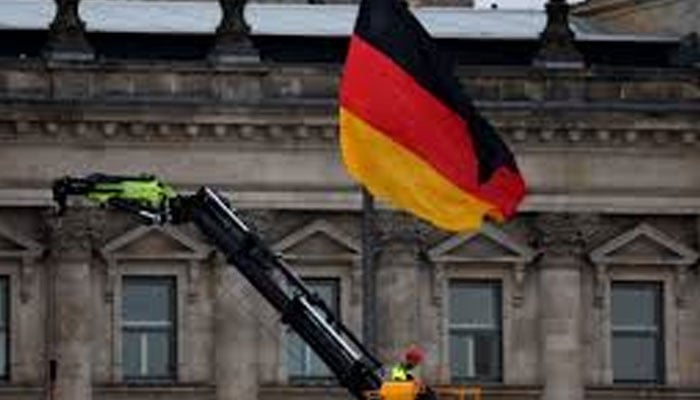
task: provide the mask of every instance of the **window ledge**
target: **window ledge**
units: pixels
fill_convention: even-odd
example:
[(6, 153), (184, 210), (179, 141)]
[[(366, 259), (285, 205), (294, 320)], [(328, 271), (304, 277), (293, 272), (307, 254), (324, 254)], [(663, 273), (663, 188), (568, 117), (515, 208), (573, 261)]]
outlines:
[(20, 385), (9, 383), (11, 382), (3, 381), (0, 384), (0, 395), (8, 395), (18, 393), (16, 394), (38, 393), (42, 392), (45, 388), (43, 386), (25, 385)]
[[(297, 400), (297, 396), (306, 400), (327, 399), (330, 397), (337, 398), (350, 397), (346, 390), (339, 386), (305, 386), (281, 385), (277, 386), (269, 385), (260, 388), (260, 400), (277, 399), (283, 397), (289, 400)], [(542, 387), (538, 385), (507, 385), (499, 383), (486, 383), (484, 384), (454, 385), (437, 385), (432, 387), (437, 388), (451, 388), (480, 386), (485, 397), (483, 398), (497, 397), (501, 399), (515, 399), (519, 400), (540, 399), (542, 391)]]
[(281, 399), (290, 400), (352, 400), (353, 398), (345, 388), (338, 386), (300, 386), (278, 385), (260, 386), (258, 400), (277, 400)]
[(331, 378), (310, 378), (289, 378), (289, 382), (288, 386), (299, 387), (335, 387), (339, 386), (337, 379)]
[(494, 396), (501, 398), (528, 399), (540, 399), (542, 392), (542, 385), (516, 385), (493, 382), (465, 382), (465, 383), (446, 385), (434, 385), (433, 387), (438, 390), (442, 388), (461, 388), (480, 387), (483, 395), (487, 398)]
[(274, 392), (287, 391), (313, 391), (315, 387), (320, 392), (326, 392), (329, 390), (335, 390), (342, 391), (346, 390), (337, 383), (333, 384), (313, 384), (315, 385), (298, 383), (300, 384), (294, 383), (283, 385), (276, 385), (272, 384), (264, 385), (260, 386), (260, 390), (272, 393)]
[(681, 396), (685, 396), (700, 397), (700, 386), (692, 387), (668, 386), (654, 383), (644, 384), (625, 383), (621, 384), (593, 386), (586, 387), (586, 397), (589, 399), (625, 399), (642, 398), (646, 399), (650, 398), (659, 399), (675, 399)]
[(157, 382), (149, 383), (145, 382), (143, 383), (120, 383), (96, 385), (94, 390), (98, 393), (145, 393), (143, 394), (171, 393), (175, 392), (182, 393), (189, 393), (202, 394), (211, 393), (215, 390), (215, 386), (209, 383), (177, 383)]

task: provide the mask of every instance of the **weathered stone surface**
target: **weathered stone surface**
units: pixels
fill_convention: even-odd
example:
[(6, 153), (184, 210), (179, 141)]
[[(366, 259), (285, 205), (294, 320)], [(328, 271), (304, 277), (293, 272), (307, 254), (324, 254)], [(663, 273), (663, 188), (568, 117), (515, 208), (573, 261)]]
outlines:
[(73, 210), (62, 217), (55, 217), (51, 225), (51, 239), (50, 244), (53, 260), (51, 280), (49, 281), (50, 293), (54, 296), (49, 307), (49, 328), (53, 340), (47, 358), (56, 361), (57, 370), (55, 385), (58, 400), (83, 399), (92, 399), (91, 358), (91, 342), (93, 335), (90, 322), (91, 308), (91, 287), (90, 260), (92, 256), (92, 239), (90, 233), (89, 213), (84, 210)]
[[(0, 399), (43, 399), (47, 360), (58, 357), (57, 398), (74, 400), (169, 399), (239, 400), (346, 399), (350, 396), (336, 387), (291, 387), (286, 372), (284, 329), (276, 312), (224, 261), (192, 257), (192, 247), (146, 234), (111, 252), (98, 252), (135, 228), (138, 223), (121, 215), (76, 207), (59, 219), (45, 211), (51, 203), (50, 182), (61, 175), (100, 172), (123, 174), (154, 173), (188, 192), (205, 183), (222, 190), (271, 244), (277, 244), (295, 270), (305, 277), (337, 277), (341, 283), (341, 315), (354, 332), (361, 333), (364, 316), (360, 265), (360, 194), (343, 168), (338, 150), (336, 105), (340, 66), (267, 63), (231, 66), (173, 62), (96, 62), (60, 65), (4, 59), (0, 67), (0, 224), (15, 227), (37, 241), (50, 256), (23, 265), (22, 257), (0, 257), (0, 274), (11, 276), (11, 373), (9, 385), (0, 387)], [(513, 148), (530, 190), (516, 220), (503, 229), (509, 239), (534, 248), (531, 258), (497, 242), (477, 239), (448, 255), (462, 259), (437, 265), (425, 252), (450, 236), (379, 202), (374, 250), (378, 252), (378, 356), (387, 363), (395, 362), (405, 344), (420, 343), (429, 351), (423, 373), (426, 381), (449, 385), (445, 284), (449, 278), (500, 280), (503, 288), (503, 382), (485, 387), (483, 399), (592, 399), (697, 396), (700, 376), (700, 283), (693, 268), (677, 271), (661, 262), (597, 267), (589, 257), (590, 252), (641, 223), (652, 224), (695, 253), (698, 249), (700, 202), (700, 137), (697, 102), (700, 96), (696, 70), (596, 68), (560, 71), (475, 66), (459, 68), (458, 73), (475, 102)], [(178, 289), (177, 382), (143, 387), (123, 384), (118, 343), (120, 333), (119, 278), (129, 273), (175, 276)], [(629, 389), (612, 385), (608, 283), (614, 279), (662, 281), (665, 293), (666, 386), (650, 389)], [(664, 260), (670, 254), (644, 241), (630, 242), (625, 254)], [(182, 231), (189, 239), (208, 242), (190, 226)], [(40, 224), (50, 225), (44, 238), (38, 233)], [(2, 252), (12, 247), (2, 241)]]
[(574, 15), (585, 17), (602, 24), (608, 29), (630, 31), (640, 33), (672, 33), (680, 35), (700, 31), (700, 23), (697, 18), (700, 13), (700, 4), (693, 0), (677, 0), (665, 2), (655, 2), (642, 7), (632, 0), (596, 0), (573, 5)]

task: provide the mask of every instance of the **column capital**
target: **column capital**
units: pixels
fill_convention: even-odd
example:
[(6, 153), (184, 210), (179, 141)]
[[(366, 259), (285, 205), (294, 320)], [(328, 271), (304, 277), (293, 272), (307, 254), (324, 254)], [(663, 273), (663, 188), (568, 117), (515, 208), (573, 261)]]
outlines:
[(598, 216), (594, 215), (559, 213), (545, 213), (535, 217), (532, 233), (532, 241), (539, 252), (546, 257), (582, 257), (588, 242), (591, 238), (598, 230), (599, 225)]
[(240, 209), (235, 212), (242, 218), (243, 222), (264, 238), (267, 241), (271, 243), (277, 240), (289, 233), (286, 225), (280, 223), (281, 213), (275, 210), (269, 209)]
[(99, 233), (96, 229), (98, 218), (98, 214), (89, 209), (83, 208), (73, 208), (67, 210), (62, 216), (52, 215), (47, 218), (47, 230), (50, 247), (50, 253), (51, 257), (57, 260), (73, 261), (86, 260), (91, 258), (95, 241)]
[(371, 228), (373, 238), (380, 249), (388, 245), (401, 243), (415, 246), (417, 250), (423, 249), (431, 233), (436, 230), (428, 224), (405, 212), (401, 212), (381, 210), (376, 212), (374, 220)]

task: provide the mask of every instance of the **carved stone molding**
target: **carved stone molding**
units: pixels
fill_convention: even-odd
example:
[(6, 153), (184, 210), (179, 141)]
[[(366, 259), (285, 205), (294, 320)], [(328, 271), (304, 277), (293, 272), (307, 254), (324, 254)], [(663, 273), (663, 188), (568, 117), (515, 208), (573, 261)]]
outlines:
[(57, 260), (75, 261), (80, 260), (88, 260), (92, 257), (93, 245), (95, 242), (94, 230), (90, 224), (96, 221), (93, 210), (87, 208), (73, 207), (67, 210), (62, 216), (50, 215), (46, 218), (49, 237), (50, 249), (49, 247), (51, 257)]
[(317, 219), (299, 229), (295, 230), (272, 245), (272, 249), (286, 260), (310, 263), (319, 262), (329, 262), (336, 263), (343, 262), (355, 263), (360, 257), (361, 250), (359, 243), (325, 219)]
[(513, 126), (505, 125), (498, 130), (515, 145), (535, 145), (544, 147), (549, 146), (573, 145), (584, 147), (641, 148), (689, 148), (689, 146), (700, 148), (700, 130), (690, 125), (650, 127), (618, 127), (612, 124), (605, 127), (596, 127), (579, 124), (572, 126), (554, 126), (528, 125), (523, 124), (523, 126)]
[(197, 260), (189, 259), (187, 262), (186, 276), (187, 278), (187, 297), (188, 301), (193, 302), (199, 298), (199, 294), (197, 290), (198, 284), (200, 280), (201, 276), (201, 268), (199, 268), (199, 262), (201, 262), (201, 259)]
[(105, 287), (104, 300), (108, 303), (114, 302), (115, 289), (118, 285), (119, 273), (119, 269), (118, 264), (115, 259), (106, 259), (105, 283)]
[(70, 121), (50, 122), (42, 121), (0, 122), (0, 141), (8, 140), (15, 141), (21, 140), (78, 141), (102, 141), (109, 140), (135, 142), (179, 143), (186, 141), (247, 144), (261, 146), (272, 144), (296, 146), (301, 143), (326, 146), (335, 145), (337, 138), (337, 126), (334, 122), (307, 124), (303, 122), (278, 122), (263, 119), (253, 122), (203, 123), (130, 122), (116, 121), (90, 122)]
[(448, 279), (446, 271), (445, 263), (441, 262), (435, 262), (432, 277), (431, 288), (433, 304), (437, 306), (440, 311), (442, 309), (441, 305), (443, 301), (444, 291), (444, 287), (445, 283)]
[(553, 257), (570, 257), (577, 258), (582, 256), (589, 243), (603, 228), (602, 222), (598, 214), (583, 213), (579, 214), (565, 213), (543, 213), (536, 216), (533, 221), (533, 225), (530, 234), (530, 241), (541, 255)]
[(429, 236), (436, 230), (431, 225), (405, 212), (381, 210), (376, 210), (373, 223), (374, 227), (372, 237), (375, 244), (375, 251), (379, 251), (392, 242), (410, 244), (415, 245), (418, 252), (422, 252), (427, 251), (427, 243)]
[(131, 262), (156, 261), (173, 261), (179, 263), (184, 263), (187, 288), (188, 300), (193, 301), (198, 298), (197, 285), (200, 274), (200, 265), (208, 258), (211, 251), (207, 245), (200, 243), (175, 227), (167, 225), (163, 226), (153, 225), (149, 226), (140, 226), (125, 233), (108, 242), (100, 249), (100, 253), (106, 264), (106, 278), (105, 301), (112, 302), (122, 266)]
[(608, 295), (607, 291), (609, 278), (608, 275), (608, 269), (606, 265), (601, 263), (602, 264), (595, 264), (594, 283), (594, 296), (593, 303), (596, 308), (603, 308), (605, 299)]
[[(675, 292), (676, 303), (680, 307), (684, 307), (689, 283), (689, 268), (697, 262), (699, 254), (684, 244), (672, 238), (649, 224), (642, 223), (606, 242), (588, 254), (590, 260), (596, 266), (595, 293), (595, 302), (596, 306), (602, 306), (606, 288), (610, 280), (609, 271), (610, 266), (624, 266), (631, 269), (637, 266), (654, 266), (674, 268)], [(639, 251), (644, 248), (644, 252)]]
[(280, 222), (281, 215), (278, 211), (267, 209), (241, 209), (237, 211), (244, 222), (245, 223), (266, 240), (274, 240), (277, 238), (287, 235), (288, 233)]
[(41, 257), (43, 253), (43, 247), (38, 243), (11, 229), (0, 224), (0, 243), (5, 242), (8, 244), (0, 250), (0, 260), (6, 259), (18, 261), (20, 265), (19, 276), (19, 280), (20, 286), (19, 290), (20, 294), (20, 300), (25, 304), (31, 297), (29, 289), (34, 283), (36, 279), (36, 265), (37, 259)]
[(524, 288), (527, 266), (534, 260), (536, 253), (534, 249), (520, 243), (498, 227), (487, 223), (477, 232), (454, 236), (440, 243), (428, 251), (428, 257), (435, 266), (433, 289), (434, 303), (441, 304), (444, 291), (444, 286), (447, 275), (446, 268), (450, 266), (469, 265), (509, 265), (511, 269), (513, 288), (511, 295), (512, 304), (515, 308), (522, 306), (524, 298)]
[[(204, 122), (134, 121), (29, 120), (25, 119), (0, 121), (0, 141), (42, 140), (55, 141), (102, 141), (109, 140), (135, 142), (172, 142), (193, 141), (263, 145), (285, 145), (296, 146), (300, 143), (325, 146), (335, 146), (337, 139), (337, 125), (332, 119), (311, 123), (300, 121), (277, 121), (270, 119), (255, 121)], [(693, 123), (678, 123), (663, 125), (628, 127), (611, 123), (605, 126), (597, 126), (583, 123), (569, 124), (521, 121), (516, 124), (508, 123), (495, 118), (495, 124), (500, 134), (514, 146), (535, 146), (540, 147), (568, 145), (585, 147), (640, 148), (656, 149), (661, 148), (700, 149), (700, 129)]]
[(352, 269), (350, 275), (350, 301), (351, 305), (356, 306), (360, 306), (362, 301), (362, 296), (366, 295), (366, 288), (363, 288), (363, 277), (364, 273), (362, 269), (361, 260), (357, 258), (353, 263)]
[(19, 279), (20, 283), (20, 300), (24, 303), (28, 302), (31, 298), (31, 294), (29, 288), (33, 285), (36, 280), (37, 276), (36, 272), (37, 270), (35, 260), (37, 259), (34, 257), (27, 257), (22, 259)]
[(271, 247), (283, 260), (292, 262), (308, 271), (312, 270), (316, 265), (338, 268), (338, 273), (345, 275), (341, 270), (345, 271), (349, 280), (350, 294), (349, 298), (352, 304), (360, 304), (362, 293), (362, 284), (363, 278), (361, 264), (361, 251), (360, 244), (353, 238), (325, 219), (316, 219), (310, 223), (288, 234), (275, 243)]
[(676, 266), (674, 278), (676, 291), (675, 295), (676, 305), (680, 308), (685, 308), (687, 305), (687, 295), (691, 288), (690, 271), (691, 265), (679, 265)]

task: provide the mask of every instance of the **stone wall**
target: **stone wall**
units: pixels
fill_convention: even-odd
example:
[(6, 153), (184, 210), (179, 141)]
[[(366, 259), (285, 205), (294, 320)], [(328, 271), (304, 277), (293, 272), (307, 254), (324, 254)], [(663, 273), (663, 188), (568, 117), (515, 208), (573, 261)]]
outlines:
[[(20, 371), (40, 371), (48, 359), (55, 357), (59, 362), (53, 398), (98, 399), (233, 399), (277, 399), (310, 396), (348, 398), (339, 387), (290, 387), (285, 373), (283, 336), (279, 318), (239, 274), (225, 265), (203, 237), (185, 227), (143, 227), (122, 216), (91, 209), (73, 210), (65, 218), (29, 219), (39, 209), (33, 208), (0, 212), (3, 248), (17, 248), (0, 252), (0, 267), (13, 277), (12, 305), (24, 314), (40, 316), (45, 325), (24, 317), (13, 323), (12, 360), (33, 359), (36, 370), (13, 360), (10, 384), (0, 391), (0, 398), (38, 398), (46, 386), (43, 374), (27, 374)], [(696, 394), (700, 349), (695, 343), (700, 320), (698, 278), (692, 267), (697, 263), (698, 220), (684, 216), (622, 215), (607, 213), (525, 213), (506, 225), (487, 225), (479, 234), (449, 235), (395, 212), (380, 212), (382, 244), (377, 268), (379, 332), (378, 354), (385, 363), (394, 360), (406, 343), (419, 343), (429, 350), (423, 378), (439, 387), (449, 385), (445, 290), (450, 279), (496, 279), (503, 284), (503, 383), (484, 387), (485, 399), (637, 398), (650, 395), (649, 389), (613, 386), (610, 365), (609, 284), (621, 280), (655, 280), (664, 286), (665, 385), (654, 389), (653, 398)], [(363, 322), (361, 278), (358, 260), (359, 216), (355, 211), (286, 211), (243, 213), (252, 220), (274, 249), (287, 258), (302, 276), (340, 278), (342, 316), (357, 333)], [(119, 338), (119, 309), (121, 275), (169, 275), (177, 278), (178, 340), (177, 383), (141, 387), (123, 383), (120, 373)], [(8, 261), (13, 257), (26, 260), (34, 253), (32, 264)], [(49, 287), (33, 292), (33, 281)]]
[[(358, 333), (364, 322), (361, 258), (360, 192), (343, 170), (337, 150), (336, 92), (338, 65), (235, 65), (224, 68), (173, 62), (158, 64), (45, 64), (35, 60), (2, 60), (0, 68), (0, 273), (11, 278), (11, 380), (0, 388), (0, 399), (48, 398), (48, 360), (57, 360), (58, 372), (52, 393), (54, 399), (232, 399), (349, 398), (339, 387), (293, 387), (287, 377), (281, 320), (193, 227), (143, 226), (121, 215), (77, 204), (62, 218), (52, 214), (50, 182), (64, 174), (152, 172), (186, 192), (206, 183), (221, 189), (268, 241), (302, 276), (337, 277), (341, 283), (341, 317)], [(392, 363), (406, 344), (416, 341), (430, 351), (423, 373), (427, 382), (450, 385), (445, 292), (449, 279), (488, 279), (502, 282), (503, 380), (484, 388), (485, 399), (529, 399), (666, 398), (698, 395), (700, 364), (697, 256), (699, 243), (700, 175), (697, 71), (690, 70), (606, 69), (556, 70), (518, 67), (459, 69), (460, 78), (514, 150), (531, 190), (517, 218), (505, 225), (490, 225), (475, 234), (449, 235), (379, 203), (377, 230), (377, 355)], [(168, 275), (177, 280), (177, 381), (163, 385), (136, 386), (123, 382), (120, 348), (120, 277), (131, 274)], [(665, 385), (651, 389), (612, 385), (609, 284), (618, 280), (654, 280), (664, 284)]]
[[(98, 170), (131, 173), (149, 172), (162, 176), (180, 187), (191, 188), (203, 182), (215, 183), (232, 194), (242, 207), (353, 209), (359, 208), (359, 196), (343, 170), (336, 149), (335, 88), (338, 81), (338, 67), (260, 66), (222, 70), (172, 63), (162, 67), (129, 65), (107, 67), (66, 65), (48, 69), (32, 63), (6, 62), (0, 70), (0, 97), (8, 104), (0, 110), (0, 200), (6, 204), (48, 205), (48, 183), (58, 175)], [(488, 117), (512, 145), (533, 190), (523, 210), (611, 210), (630, 212), (697, 213), (697, 116), (699, 91), (693, 70), (605, 70), (547, 71), (534, 68), (460, 69), (460, 76)]]
[(610, 29), (625, 32), (634, 32), (642, 34), (673, 34), (681, 36), (694, 32), (700, 32), (700, 4), (693, 0), (648, 0), (643, 2), (627, 0), (589, 0), (583, 3), (575, 5), (573, 9), (574, 15), (581, 16), (606, 26)]

